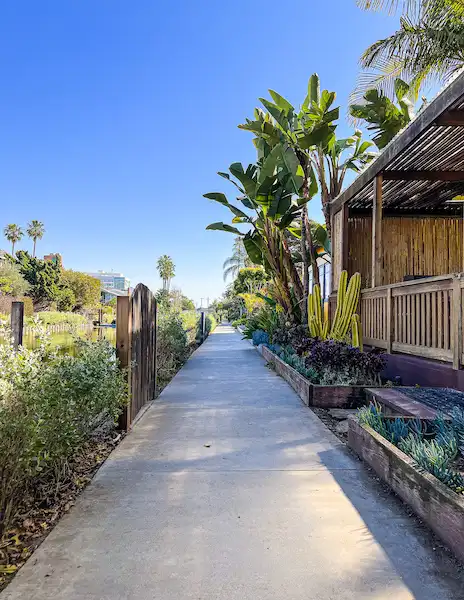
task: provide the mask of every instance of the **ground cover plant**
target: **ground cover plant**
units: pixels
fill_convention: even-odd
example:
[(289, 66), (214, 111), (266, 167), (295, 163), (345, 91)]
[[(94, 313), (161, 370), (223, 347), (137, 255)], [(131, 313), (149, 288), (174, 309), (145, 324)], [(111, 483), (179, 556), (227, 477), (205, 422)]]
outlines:
[(462, 456), (464, 449), (462, 442), (464, 438), (464, 412), (458, 408), (453, 416), (451, 422), (446, 421), (440, 416), (429, 422), (425, 422), (418, 419), (386, 418), (378, 404), (371, 403), (369, 407), (365, 407), (359, 410), (357, 419), (361, 425), (367, 425), (412, 458), (420, 470), (430, 473), (458, 494), (464, 494), (464, 475), (462, 465)]

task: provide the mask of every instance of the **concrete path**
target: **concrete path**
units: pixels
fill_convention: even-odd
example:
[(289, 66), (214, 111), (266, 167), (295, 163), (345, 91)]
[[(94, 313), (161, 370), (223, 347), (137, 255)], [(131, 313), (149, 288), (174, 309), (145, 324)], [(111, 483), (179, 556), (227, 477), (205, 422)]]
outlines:
[(259, 354), (228, 327), (220, 327), (196, 353), (105, 464), (70, 513), (66, 515), (1, 596), (1, 600), (404, 600), (447, 600), (464, 598), (464, 580), (457, 564), (439, 549), (434, 550), (432, 538), (408, 515), (399, 501), (384, 492), (309, 409), (305, 408), (287, 384), (267, 368)]

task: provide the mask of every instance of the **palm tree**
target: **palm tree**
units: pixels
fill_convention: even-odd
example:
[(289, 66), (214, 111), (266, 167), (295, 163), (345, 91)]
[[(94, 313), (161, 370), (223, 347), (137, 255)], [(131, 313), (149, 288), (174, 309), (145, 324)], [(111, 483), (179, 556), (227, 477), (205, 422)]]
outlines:
[(173, 261), (169, 255), (163, 255), (158, 259), (157, 263), (157, 267), (158, 271), (163, 283), (163, 290), (168, 292), (169, 290), (171, 280), (175, 274), (175, 266)]
[(4, 229), (4, 234), (6, 238), (12, 245), (12, 249), (11, 254), (14, 255), (14, 250), (16, 242), (20, 241), (24, 234), (23, 230), (18, 225), (14, 224), (8, 224)]
[(233, 279), (235, 279), (241, 268), (253, 266), (248, 256), (241, 237), (237, 236), (234, 241), (232, 255), (224, 261), (223, 266), (224, 271), (223, 276), (225, 282), (229, 276)]
[(390, 36), (374, 43), (361, 56), (361, 66), (366, 70), (360, 77), (356, 91), (358, 100), (368, 89), (374, 87), (380, 89), (393, 99), (394, 81), (399, 77), (408, 82), (417, 89), (426, 81), (446, 81), (464, 65), (464, 0), (404, 0), (400, 2), (393, 0), (359, 0), (358, 4), (364, 9), (373, 10), (384, 8), (391, 10), (402, 4), (403, 13), (400, 20), (400, 28)]
[(42, 239), (45, 232), (44, 225), (43, 223), (37, 220), (32, 220), (28, 225), (27, 231), (27, 235), (33, 240), (33, 258), (36, 254), (36, 244), (37, 240)]
[(358, 104), (351, 104), (349, 107), (349, 112), (352, 117), (357, 120), (362, 120), (368, 122), (367, 129), (374, 132), (373, 140), (379, 149), (383, 149), (395, 136), (402, 129), (414, 118), (413, 103), (408, 96), (410, 92), (410, 86), (401, 79), (397, 79), (394, 84), (397, 105), (393, 102), (380, 90), (373, 88), (369, 90), (364, 94), (362, 103)]

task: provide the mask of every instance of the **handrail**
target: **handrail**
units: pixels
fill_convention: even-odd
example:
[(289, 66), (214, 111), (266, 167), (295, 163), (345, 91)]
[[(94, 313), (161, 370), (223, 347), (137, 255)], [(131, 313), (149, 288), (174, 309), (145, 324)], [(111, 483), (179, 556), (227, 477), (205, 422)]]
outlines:
[(361, 289), (361, 294), (367, 292), (371, 292), (379, 290), (385, 290), (403, 287), (414, 286), (414, 285), (438, 282), (441, 281), (458, 279), (459, 280), (464, 280), (464, 272), (458, 272), (456, 273), (436, 276), (426, 277), (419, 279), (388, 284), (380, 286), (365, 288)]

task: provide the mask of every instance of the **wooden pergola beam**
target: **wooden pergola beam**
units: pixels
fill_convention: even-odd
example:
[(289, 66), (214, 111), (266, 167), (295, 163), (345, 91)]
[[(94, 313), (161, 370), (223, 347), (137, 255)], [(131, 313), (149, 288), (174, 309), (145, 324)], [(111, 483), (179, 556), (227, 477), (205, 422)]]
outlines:
[(464, 126), (464, 110), (447, 110), (435, 121), (435, 125), (442, 126)]
[(376, 175), (385, 170), (394, 159), (407, 149), (412, 142), (429, 127), (439, 120), (442, 115), (448, 113), (449, 107), (459, 101), (463, 94), (464, 74), (463, 72), (431, 102), (417, 116), (396, 139), (391, 142), (381, 153), (354, 181), (351, 185), (331, 202), (330, 209), (332, 215), (338, 212), (342, 206), (353, 198), (361, 191), (372, 182)]
[(438, 181), (459, 182), (464, 181), (464, 171), (439, 171), (417, 170), (386, 170), (382, 172), (384, 180), (403, 181)]

